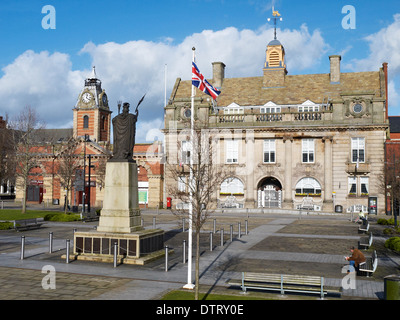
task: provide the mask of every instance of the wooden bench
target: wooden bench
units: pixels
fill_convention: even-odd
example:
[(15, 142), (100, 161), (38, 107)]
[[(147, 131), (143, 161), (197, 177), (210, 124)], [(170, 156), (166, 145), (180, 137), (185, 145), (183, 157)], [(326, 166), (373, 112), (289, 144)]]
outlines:
[[(271, 274), (242, 272), (242, 277), (241, 282), (230, 281), (229, 284), (239, 285), (244, 293), (246, 293), (247, 289), (266, 290), (280, 291), (282, 295), (286, 292), (291, 292), (306, 293), (319, 294), (322, 299), (328, 292), (324, 284), (324, 278), (315, 276), (301, 276), (293, 275)], [(339, 289), (337, 290), (332, 289), (331, 292), (339, 292)]]
[(364, 220), (362, 224), (360, 226), (358, 230), (361, 232), (365, 232), (365, 233), (369, 231), (369, 222), (368, 220)]
[(367, 249), (372, 245), (373, 241), (373, 236), (372, 231), (369, 236), (370, 237), (364, 237), (360, 239), (359, 243), (359, 247), (365, 247), (363, 248)]
[(360, 272), (364, 272), (368, 275), (366, 276), (369, 277), (369, 275), (374, 273), (376, 271), (378, 264), (378, 259), (375, 249), (371, 257), (367, 257), (365, 262), (359, 264), (359, 270)]
[(14, 220), (14, 229), (17, 231), (23, 230), (36, 229), (41, 227), (43, 223), (42, 220), (40, 220), (36, 218), (32, 219)]

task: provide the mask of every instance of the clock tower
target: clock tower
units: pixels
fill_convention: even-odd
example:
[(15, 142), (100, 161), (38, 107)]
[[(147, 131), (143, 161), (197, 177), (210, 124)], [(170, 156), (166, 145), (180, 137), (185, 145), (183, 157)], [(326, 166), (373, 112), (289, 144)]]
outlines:
[(73, 110), (74, 118), (73, 134), (75, 138), (83, 137), (87, 134), (93, 142), (101, 143), (99, 142), (109, 143), (110, 141), (111, 115), (112, 111), (110, 111), (109, 106), (108, 98), (101, 86), (101, 82), (97, 77), (95, 67), (93, 67), (92, 73), (85, 81), (85, 85), (79, 96), (76, 104)]

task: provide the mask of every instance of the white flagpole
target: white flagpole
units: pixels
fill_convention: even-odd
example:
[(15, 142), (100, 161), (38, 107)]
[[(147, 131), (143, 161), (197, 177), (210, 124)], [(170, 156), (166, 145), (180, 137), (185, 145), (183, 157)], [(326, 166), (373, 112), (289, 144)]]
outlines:
[[(196, 91), (192, 83), (191, 107), (191, 133), (190, 164), (190, 168), (189, 191), (190, 193), (189, 198), (189, 220), (188, 243), (188, 267), (187, 284), (183, 287), (186, 289), (194, 289), (194, 285), (192, 281), (192, 240), (193, 208), (193, 203), (192, 205), (193, 197), (192, 187), (193, 185), (193, 158), (194, 140), (193, 142), (194, 136), (194, 100)], [(192, 61), (195, 62), (195, 47), (193, 47), (193, 56)]]

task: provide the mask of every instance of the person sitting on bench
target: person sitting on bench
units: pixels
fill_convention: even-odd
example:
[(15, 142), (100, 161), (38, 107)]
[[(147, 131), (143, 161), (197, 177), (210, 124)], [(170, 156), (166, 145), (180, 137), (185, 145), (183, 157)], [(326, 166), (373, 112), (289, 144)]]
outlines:
[(364, 255), (359, 249), (355, 249), (354, 247), (351, 247), (350, 250), (352, 254), (352, 256), (350, 257), (345, 257), (346, 260), (349, 261), (349, 268), (348, 273), (356, 271), (358, 271), (360, 263), (362, 263), (366, 261), (366, 259)]

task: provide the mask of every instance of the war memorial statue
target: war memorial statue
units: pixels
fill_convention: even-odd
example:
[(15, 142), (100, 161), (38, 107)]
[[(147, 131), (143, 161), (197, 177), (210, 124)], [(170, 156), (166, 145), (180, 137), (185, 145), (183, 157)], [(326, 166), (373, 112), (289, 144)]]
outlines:
[(119, 114), (112, 120), (114, 135), (113, 157), (107, 162), (103, 206), (100, 216), (97, 231), (87, 232), (75, 232), (74, 237), (74, 255), (76, 259), (108, 262), (114, 254), (114, 246), (117, 246), (119, 261), (128, 264), (143, 264), (150, 260), (163, 255), (164, 231), (159, 229), (152, 230), (144, 229), (142, 225), (138, 197), (138, 166), (133, 159), (133, 149), (135, 144), (136, 124), (138, 117), (138, 108), (144, 97), (140, 101), (134, 114), (129, 113), (129, 103), (123, 103), (123, 112)]
[(139, 111), (137, 107), (135, 114), (129, 114), (130, 103), (123, 103), (123, 112), (115, 117), (112, 121), (114, 138), (113, 139), (113, 157), (109, 160), (112, 162), (134, 162), (133, 157), (133, 150), (135, 145), (136, 125), (138, 118)]

